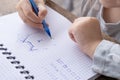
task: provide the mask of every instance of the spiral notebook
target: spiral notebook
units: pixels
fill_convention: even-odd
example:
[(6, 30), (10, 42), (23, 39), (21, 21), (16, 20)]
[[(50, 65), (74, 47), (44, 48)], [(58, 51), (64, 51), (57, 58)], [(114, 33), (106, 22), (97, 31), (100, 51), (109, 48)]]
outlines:
[(48, 11), (47, 18), (46, 16), (46, 21), (49, 25), (49, 26), (52, 36), (53, 39), (50, 39), (48, 35), (43, 31), (41, 30), (35, 29), (23, 23), (17, 13), (10, 14), (2, 17), (0, 17), (0, 80), (87, 80), (96, 76), (97, 74), (93, 72), (91, 68), (92, 62), (90, 58), (81, 52), (77, 45), (69, 38), (68, 31), (69, 26), (70, 28), (71, 22), (61, 15), (55, 11), (48, 7), (47, 6)]

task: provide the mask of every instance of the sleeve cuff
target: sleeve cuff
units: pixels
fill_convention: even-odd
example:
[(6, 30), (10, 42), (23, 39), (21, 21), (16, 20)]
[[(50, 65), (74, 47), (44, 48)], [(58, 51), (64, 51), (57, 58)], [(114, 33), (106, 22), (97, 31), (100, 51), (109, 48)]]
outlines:
[(97, 72), (98, 73), (102, 73), (104, 70), (106, 62), (106, 57), (109, 53), (110, 50), (114, 44), (114, 43), (106, 40), (102, 40), (101, 42), (97, 47), (94, 53), (93, 62), (93, 66), (92, 67), (93, 71)]

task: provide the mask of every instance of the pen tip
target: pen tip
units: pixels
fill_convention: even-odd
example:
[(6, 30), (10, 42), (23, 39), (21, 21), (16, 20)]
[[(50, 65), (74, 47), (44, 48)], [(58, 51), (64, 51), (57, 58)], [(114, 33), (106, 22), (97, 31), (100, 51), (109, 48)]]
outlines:
[(50, 39), (54, 39), (51, 37), (50, 35)]

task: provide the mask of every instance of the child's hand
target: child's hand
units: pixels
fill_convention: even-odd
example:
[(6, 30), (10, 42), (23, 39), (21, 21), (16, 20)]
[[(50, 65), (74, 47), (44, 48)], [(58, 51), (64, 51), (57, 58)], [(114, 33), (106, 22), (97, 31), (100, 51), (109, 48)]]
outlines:
[(100, 27), (98, 20), (92, 17), (82, 17), (75, 20), (75, 21), (72, 25), (69, 30), (69, 34), (72, 40), (76, 42), (79, 46), (81, 50), (82, 51), (92, 58), (93, 56), (93, 54), (98, 44), (102, 41), (102, 37)]
[(42, 0), (35, 0), (35, 1), (38, 6), (39, 10), (38, 16), (36, 16), (36, 15), (33, 11), (30, 3), (29, 0), (20, 0), (18, 4), (17, 3), (17, 7), (16, 7), (20, 16), (25, 23), (33, 27), (39, 28), (42, 29), (42, 24), (41, 23), (42, 21), (45, 17), (47, 13), (47, 11), (45, 7), (44, 1)]

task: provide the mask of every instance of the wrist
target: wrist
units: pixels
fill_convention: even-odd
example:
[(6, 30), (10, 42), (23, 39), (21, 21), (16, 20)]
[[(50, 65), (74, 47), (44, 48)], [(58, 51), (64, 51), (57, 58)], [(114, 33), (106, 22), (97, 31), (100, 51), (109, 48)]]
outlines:
[(100, 43), (102, 40), (103, 39), (96, 41), (93, 43), (91, 45), (90, 49), (87, 54), (88, 54), (88, 56), (92, 59), (93, 59), (94, 53), (97, 47)]

